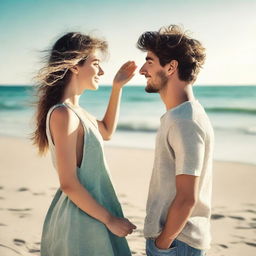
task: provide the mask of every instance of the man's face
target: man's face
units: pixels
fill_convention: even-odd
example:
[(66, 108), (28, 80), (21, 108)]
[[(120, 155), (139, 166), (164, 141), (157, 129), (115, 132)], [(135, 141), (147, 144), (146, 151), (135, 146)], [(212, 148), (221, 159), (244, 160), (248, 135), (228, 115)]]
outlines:
[(145, 76), (147, 80), (147, 85), (145, 89), (146, 92), (153, 93), (159, 92), (161, 90), (166, 87), (168, 80), (168, 78), (165, 72), (165, 70), (160, 64), (159, 59), (153, 52), (149, 51), (147, 53), (146, 60), (145, 64), (141, 67), (140, 72), (140, 74)]

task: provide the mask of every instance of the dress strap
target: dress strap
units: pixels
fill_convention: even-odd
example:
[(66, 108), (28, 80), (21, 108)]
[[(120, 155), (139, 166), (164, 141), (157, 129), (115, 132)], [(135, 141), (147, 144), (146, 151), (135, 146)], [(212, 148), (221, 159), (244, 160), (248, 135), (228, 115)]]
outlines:
[(54, 145), (51, 134), (50, 130), (50, 126), (49, 123), (51, 114), (53, 111), (55, 109), (59, 107), (61, 107), (65, 105), (62, 103), (58, 103), (60, 104), (57, 104), (51, 107), (48, 112), (47, 114), (46, 121), (46, 132), (49, 144), (49, 146), (53, 146), (54, 148)]
[(60, 103), (51, 107), (49, 111), (48, 111), (46, 123), (46, 131), (49, 142), (49, 146), (50, 145), (54, 147), (54, 145), (51, 134), (50, 130), (50, 126), (49, 123), (51, 114), (55, 108), (56, 109), (58, 107), (65, 107), (70, 109), (79, 119), (84, 129), (84, 138), (85, 140), (86, 133), (88, 130), (88, 128), (83, 119), (72, 107), (65, 103)]

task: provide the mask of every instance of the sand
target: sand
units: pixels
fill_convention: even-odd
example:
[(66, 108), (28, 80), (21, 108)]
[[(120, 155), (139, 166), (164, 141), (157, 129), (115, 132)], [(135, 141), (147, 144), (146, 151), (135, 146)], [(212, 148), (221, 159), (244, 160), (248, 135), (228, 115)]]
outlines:
[[(36, 154), (36, 150), (28, 140), (16, 138), (0, 137), (0, 256), (25, 255), (40, 255), (40, 236), (45, 215), (54, 194), (58, 186), (58, 180), (57, 173), (53, 168), (49, 154), (42, 159)], [(256, 256), (256, 202), (255, 198), (256, 186), (256, 165), (214, 161), (213, 199), (212, 220), (212, 232), (213, 238), (212, 247), (208, 252), (207, 256)], [(133, 234), (128, 236), (129, 244), (134, 256), (145, 255), (144, 244), (144, 239), (142, 234), (143, 222), (145, 215), (145, 207), (149, 182), (153, 161), (154, 154), (153, 150), (110, 147), (106, 145), (106, 156), (111, 171), (114, 184), (126, 216), (137, 225), (137, 229)]]

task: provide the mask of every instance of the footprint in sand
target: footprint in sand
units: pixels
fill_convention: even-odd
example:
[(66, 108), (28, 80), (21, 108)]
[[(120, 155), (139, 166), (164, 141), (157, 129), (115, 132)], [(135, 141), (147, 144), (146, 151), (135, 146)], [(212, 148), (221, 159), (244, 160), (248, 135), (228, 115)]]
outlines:
[(44, 195), (46, 194), (43, 192), (34, 192), (33, 195), (37, 196)]
[(245, 220), (245, 218), (244, 217), (236, 216), (226, 216), (233, 219), (241, 220)]
[(18, 218), (24, 218), (32, 215), (30, 214), (22, 214), (18, 216), (20, 217)]
[(0, 223), (0, 226), (8, 226), (6, 224), (2, 223)]
[(22, 187), (20, 188), (16, 191), (21, 192), (28, 191), (29, 189), (25, 187)]
[(33, 209), (31, 208), (9, 208), (6, 210), (11, 211), (20, 212), (25, 211), (29, 211)]
[(5, 198), (0, 196), (0, 200), (4, 200)]
[(245, 227), (247, 226), (238, 226), (234, 228), (237, 229), (252, 229), (252, 227), (247, 227), (249, 226)]
[(38, 246), (36, 245), (41, 245), (40, 244), (39, 242), (35, 243), (34, 242), (35, 247), (33, 246), (31, 246), (27, 245), (25, 240), (16, 238), (14, 239), (13, 240), (14, 244), (18, 246), (23, 246), (25, 245), (28, 250), (29, 253), (35, 253), (40, 252), (40, 249), (36, 248)]
[(29, 253), (35, 253), (40, 252), (40, 249), (29, 249)]
[(14, 238), (16, 239), (13, 239), (14, 244), (20, 246), (21, 246), (26, 244), (26, 241), (25, 240)]
[(256, 247), (256, 243), (246, 242), (244, 243), (250, 246)]
[(252, 229), (256, 229), (256, 223), (254, 221), (253, 223), (249, 223), (249, 225)]
[(256, 214), (256, 211), (251, 209), (248, 209), (244, 211), (252, 213)]
[(14, 214), (18, 214), (20, 218), (23, 218), (32, 215), (28, 212), (32, 210), (31, 208), (9, 208), (6, 210), (14, 212)]
[(212, 214), (211, 217), (211, 219), (215, 220), (223, 218), (225, 218), (225, 216), (220, 214)]
[(228, 246), (224, 244), (219, 244), (217, 245), (223, 248), (228, 248)]
[(231, 235), (234, 237), (241, 239), (245, 239), (245, 237), (237, 235)]
[(5, 187), (2, 186), (0, 186), (0, 190), (1, 190)]
[(140, 252), (131, 251), (132, 255), (137, 256), (147, 255), (146, 254), (146, 253), (142, 251)]

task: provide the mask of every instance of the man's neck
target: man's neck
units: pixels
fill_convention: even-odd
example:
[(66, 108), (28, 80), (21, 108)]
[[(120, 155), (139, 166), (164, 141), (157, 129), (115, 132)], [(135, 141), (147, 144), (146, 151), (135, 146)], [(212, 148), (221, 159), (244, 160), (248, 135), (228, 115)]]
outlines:
[(181, 82), (173, 84), (169, 84), (163, 89), (159, 92), (161, 98), (165, 105), (167, 110), (169, 110), (176, 107), (181, 104), (187, 101), (194, 101), (195, 99), (192, 88), (192, 85), (181, 81)]

